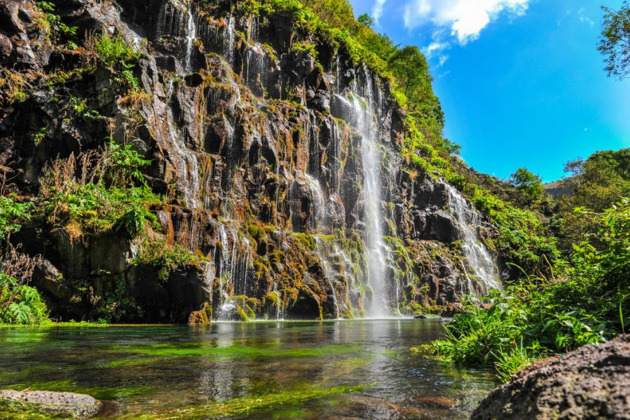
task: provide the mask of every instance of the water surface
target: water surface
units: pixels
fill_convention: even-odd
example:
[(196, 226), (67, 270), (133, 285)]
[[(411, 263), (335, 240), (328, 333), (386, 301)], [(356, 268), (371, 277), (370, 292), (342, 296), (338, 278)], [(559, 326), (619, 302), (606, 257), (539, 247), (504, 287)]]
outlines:
[(302, 419), (339, 418), (408, 418), (451, 419), (467, 418), (476, 405), (496, 384), (490, 372), (456, 369), (438, 361), (410, 354), (408, 348), (433, 341), (443, 332), (441, 322), (423, 320), (359, 320), (355, 321), (305, 322), (217, 323), (207, 327), (161, 326), (79, 328), (0, 329), (0, 388), (85, 392), (108, 402), (102, 417), (157, 418), (298, 418)]

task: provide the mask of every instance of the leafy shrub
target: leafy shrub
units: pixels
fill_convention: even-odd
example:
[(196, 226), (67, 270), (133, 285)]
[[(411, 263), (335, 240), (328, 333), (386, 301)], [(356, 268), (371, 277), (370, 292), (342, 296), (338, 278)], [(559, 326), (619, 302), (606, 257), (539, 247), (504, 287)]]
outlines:
[(0, 240), (5, 239), (13, 232), (19, 231), (22, 223), (29, 221), (31, 218), (31, 211), (35, 205), (31, 202), (22, 203), (14, 201), (14, 199), (4, 196), (0, 196)]
[(28, 325), (40, 324), (47, 319), (47, 309), (38, 292), (35, 288), (22, 284), (16, 279), (7, 275), (0, 273), (0, 323)]

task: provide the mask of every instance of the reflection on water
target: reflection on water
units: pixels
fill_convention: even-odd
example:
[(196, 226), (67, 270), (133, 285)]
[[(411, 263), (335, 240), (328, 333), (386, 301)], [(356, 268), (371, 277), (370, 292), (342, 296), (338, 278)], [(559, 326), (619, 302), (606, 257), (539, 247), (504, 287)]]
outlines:
[(91, 328), (11, 329), (0, 330), (0, 388), (26, 388), (84, 392), (112, 402), (106, 415), (115, 416), (154, 413), (157, 418), (175, 412), (193, 417), (268, 418), (466, 418), (476, 405), (496, 383), (488, 372), (455, 369), (436, 361), (409, 354), (408, 348), (435, 340), (442, 332), (441, 323), (422, 320), (363, 320), (359, 321), (242, 323), (217, 323), (207, 327), (164, 326)]

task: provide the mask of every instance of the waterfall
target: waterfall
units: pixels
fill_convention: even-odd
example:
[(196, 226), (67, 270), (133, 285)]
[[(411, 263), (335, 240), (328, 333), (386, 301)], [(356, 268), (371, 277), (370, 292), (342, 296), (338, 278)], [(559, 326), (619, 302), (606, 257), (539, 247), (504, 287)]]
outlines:
[(482, 295), (486, 294), (492, 289), (501, 289), (498, 271), (494, 260), (487, 249), (480, 240), (478, 235), (476, 229), (482, 222), (480, 214), (472, 208), (464, 198), (451, 184), (444, 183), (448, 195), (450, 211), (455, 217), (459, 225), (459, 234), (460, 238), (463, 242), (462, 249), (467, 260), (469, 269), (473, 275), (469, 272), (466, 273), (469, 294), (474, 292), (475, 288), (473, 283), (476, 279), (476, 282)]
[(365, 228), (368, 265), (368, 283), (372, 290), (372, 295), (367, 307), (367, 315), (371, 317), (381, 317), (390, 315), (388, 293), (386, 256), (387, 250), (383, 242), (383, 235), (381, 207), (381, 184), (380, 167), (382, 161), (378, 141), (378, 128), (375, 118), (371, 81), (366, 70), (366, 101), (359, 98), (354, 92), (351, 102), (358, 132), (361, 137), (361, 152), (363, 168), (363, 203), (365, 211)]
[(216, 306), (218, 310), (217, 320), (227, 320), (234, 319), (236, 306), (234, 296), (242, 295), (247, 296), (249, 286), (248, 282), (251, 259), (251, 246), (249, 242), (246, 238), (240, 239), (236, 229), (221, 224), (219, 230), (219, 240), (222, 245), (218, 260), (216, 263), (218, 267), (217, 274), (220, 280), (219, 285), (219, 294), (220, 300)]

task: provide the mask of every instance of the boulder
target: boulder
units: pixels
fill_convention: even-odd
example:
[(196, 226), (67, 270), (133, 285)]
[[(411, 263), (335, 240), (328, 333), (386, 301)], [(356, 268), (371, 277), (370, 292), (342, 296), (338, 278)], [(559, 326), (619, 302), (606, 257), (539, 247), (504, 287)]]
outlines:
[(101, 402), (90, 396), (82, 394), (77, 394), (65, 392), (0, 390), (0, 401), (6, 400), (24, 404), (35, 409), (52, 413), (59, 416), (78, 418), (87, 418), (96, 415), (102, 406)]
[(587, 345), (563, 356), (539, 361), (519, 372), (506, 384), (494, 390), (479, 406), (470, 417), (475, 420), (496, 419), (630, 419), (630, 335), (623, 335), (607, 343), (600, 345)]

